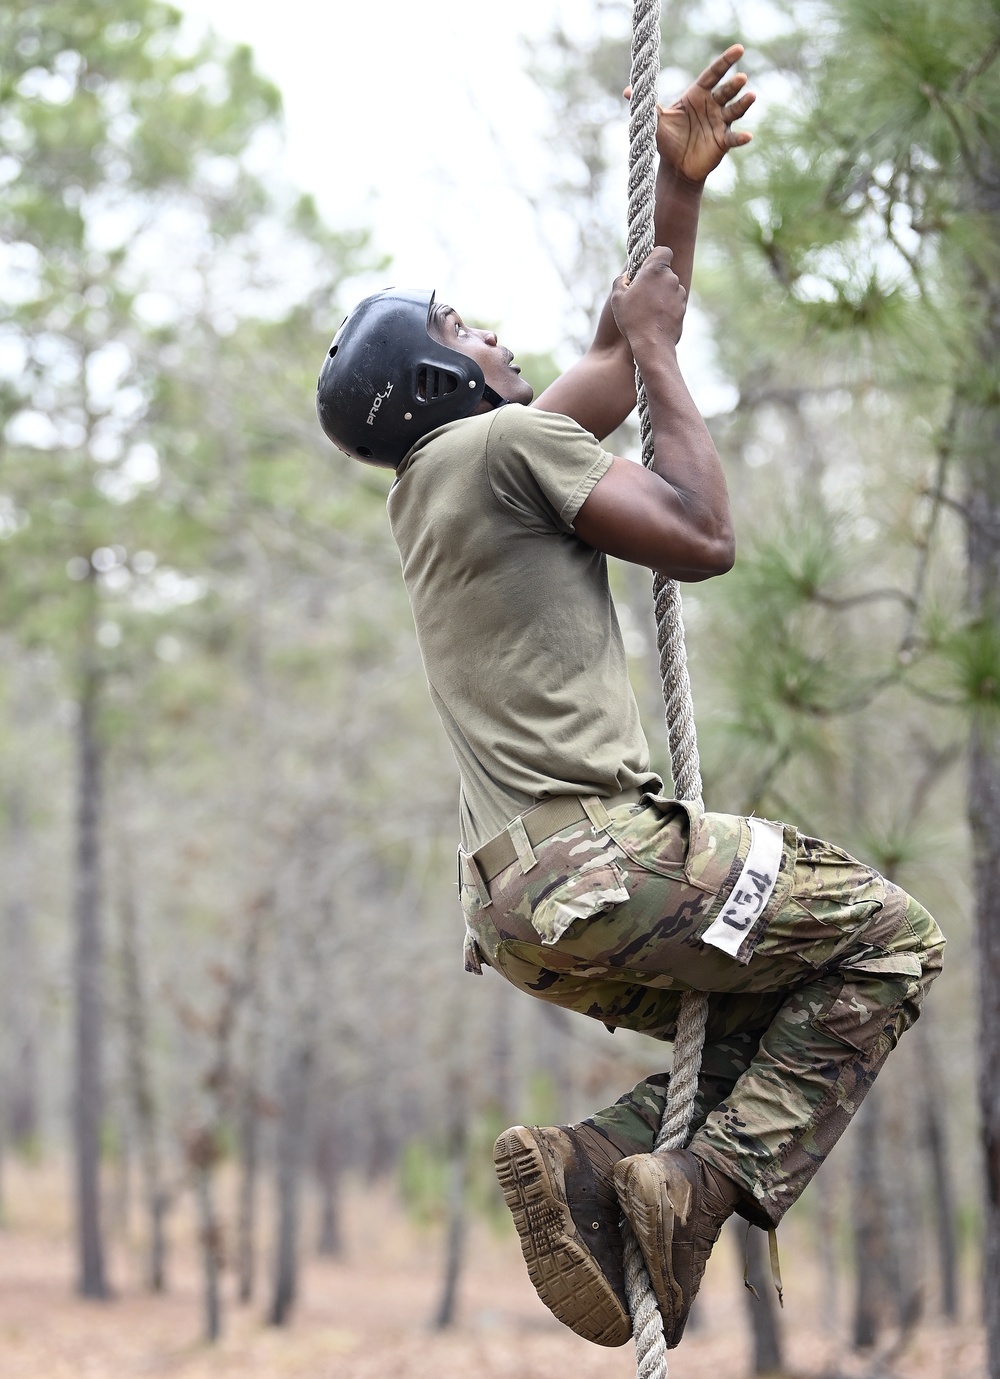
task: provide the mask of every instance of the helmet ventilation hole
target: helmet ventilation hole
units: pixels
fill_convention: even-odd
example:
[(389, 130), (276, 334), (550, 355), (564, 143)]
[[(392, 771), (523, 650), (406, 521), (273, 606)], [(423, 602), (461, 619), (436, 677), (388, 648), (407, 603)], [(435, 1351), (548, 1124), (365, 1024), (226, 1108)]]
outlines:
[(331, 346), (328, 352), (328, 357), (332, 359), (337, 354), (339, 346), (335, 344)]
[(373, 453), (369, 447), (365, 446), (357, 446), (357, 454), (364, 459), (368, 459), (372, 458)]
[(416, 384), (416, 397), (419, 402), (431, 402), (458, 390), (458, 378), (450, 372), (427, 366), (418, 369)]

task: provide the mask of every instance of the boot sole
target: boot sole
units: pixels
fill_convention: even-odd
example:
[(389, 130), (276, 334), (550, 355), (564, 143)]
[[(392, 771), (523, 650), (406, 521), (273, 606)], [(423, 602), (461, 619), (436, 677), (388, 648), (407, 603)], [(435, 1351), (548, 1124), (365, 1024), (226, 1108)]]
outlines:
[(584, 1338), (601, 1346), (622, 1346), (632, 1335), (631, 1317), (589, 1250), (580, 1240), (563, 1195), (543, 1151), (529, 1129), (517, 1126), (501, 1134), (493, 1150), (498, 1179), (517, 1231), (529, 1276), (540, 1298), (559, 1321)]

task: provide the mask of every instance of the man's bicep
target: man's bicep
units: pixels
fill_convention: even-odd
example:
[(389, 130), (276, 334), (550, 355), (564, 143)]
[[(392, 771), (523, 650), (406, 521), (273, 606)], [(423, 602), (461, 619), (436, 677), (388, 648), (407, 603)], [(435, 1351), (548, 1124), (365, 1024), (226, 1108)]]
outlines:
[(622, 348), (592, 349), (549, 386), (531, 405), (540, 410), (558, 413), (572, 418), (601, 441), (624, 421), (635, 405), (634, 363), (627, 347)]
[(711, 519), (692, 510), (672, 485), (643, 466), (617, 456), (579, 509), (573, 524), (576, 535), (587, 544), (603, 552), (681, 580), (698, 580), (723, 572), (732, 565), (731, 547), (713, 532)]

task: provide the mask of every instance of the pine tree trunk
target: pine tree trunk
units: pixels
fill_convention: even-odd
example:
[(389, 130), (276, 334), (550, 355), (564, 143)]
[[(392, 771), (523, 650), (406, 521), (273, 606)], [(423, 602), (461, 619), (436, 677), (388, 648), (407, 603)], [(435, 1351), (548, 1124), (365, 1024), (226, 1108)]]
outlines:
[(141, 960), (138, 908), (134, 890), (131, 852), (127, 838), (123, 836), (119, 842), (118, 890), (120, 933), (120, 963), (122, 990), (122, 1015), (125, 1038), (126, 1078), (136, 1131), (143, 1195), (149, 1230), (147, 1282), (151, 1292), (165, 1291), (166, 1242), (165, 1221), (170, 1201), (162, 1180), (157, 1110), (149, 1061), (148, 1007)]
[(434, 1320), (434, 1329), (445, 1330), (454, 1324), (457, 1306), (458, 1286), (463, 1262), (467, 1215), (466, 1208), (467, 1134), (464, 1090), (457, 1075), (453, 1073), (452, 1080), (448, 1156), (448, 1189), (444, 1276), (440, 1301)]
[(264, 1014), (259, 967), (264, 919), (271, 910), (274, 898), (269, 891), (256, 898), (249, 910), (250, 926), (247, 933), (243, 967), (247, 1025), (243, 1073), (238, 1082), (238, 1128), (240, 1171), (237, 1217), (237, 1285), (239, 1302), (246, 1304), (253, 1299), (256, 1281), (257, 1251), (257, 1205), (260, 1159), (260, 1101), (259, 1072), (264, 1031)]
[(759, 1376), (776, 1376), (783, 1372), (783, 1362), (778, 1303), (770, 1269), (766, 1233), (754, 1227), (749, 1227), (734, 1218), (734, 1234), (738, 1243), (739, 1257), (746, 1253), (746, 1278), (757, 1294), (745, 1289), (746, 1306), (753, 1339), (753, 1374)]
[(930, 1166), (936, 1246), (941, 1293), (941, 1312), (948, 1321), (957, 1321), (959, 1313), (958, 1250), (957, 1246), (955, 1193), (948, 1142), (948, 1115), (950, 1108), (943, 1078), (940, 1073), (933, 1037), (933, 1026), (927, 1027), (928, 1013), (924, 1012), (911, 1037), (916, 1037), (920, 1062), (924, 1071), (920, 1086), (924, 1146)]
[(340, 1200), (340, 1174), (338, 1169), (334, 1168), (321, 1179), (321, 1202), (320, 1227), (317, 1250), (322, 1257), (339, 1258), (343, 1253), (343, 1237), (341, 1223)]
[(946, 1118), (939, 1104), (927, 1096), (924, 1109), (927, 1153), (930, 1160), (934, 1199), (935, 1231), (940, 1277), (942, 1315), (950, 1322), (958, 1321), (959, 1310), (958, 1260), (954, 1187), (951, 1176), (946, 1134)]
[[(970, 745), (968, 809), (972, 837), (979, 981), (979, 1101), (985, 1186), (983, 1281), (989, 1379), (1000, 1379), (1000, 1166), (1000, 712), (996, 706), (1000, 697), (996, 671), (990, 670), (979, 685), (969, 687), (974, 701)], [(968, 612), (985, 634), (993, 636), (1000, 620), (1000, 404), (995, 383), (1000, 367), (1000, 283), (993, 274), (972, 268), (973, 301), (982, 314), (978, 369), (970, 371), (960, 436), (967, 474)], [(979, 216), (979, 234), (995, 254), (1000, 248), (1000, 164), (985, 154), (967, 189), (967, 203)]]
[(214, 1170), (217, 1154), (212, 1136), (206, 1133), (203, 1144), (199, 1143), (195, 1185), (202, 1263), (204, 1322), (204, 1338), (212, 1344), (220, 1338), (222, 1326), (220, 1280), (222, 1261), (222, 1234), (215, 1201)]
[(513, 1075), (512, 1008), (509, 989), (496, 982), (493, 997), (494, 1002), (492, 1036), (493, 1047), (490, 1065), (494, 1086), (494, 1100), (499, 1117), (504, 1124), (510, 1120), (514, 1103)]
[[(876, 1091), (882, 1123), (881, 1139), (887, 1171), (880, 1177), (881, 1196), (885, 1209), (887, 1256), (886, 1279), (893, 1313), (898, 1324), (901, 1344), (911, 1335), (923, 1312), (924, 1296), (924, 1241), (921, 1193), (913, 1147), (919, 1140), (918, 1120), (920, 1112), (916, 1091), (919, 1075), (913, 1047), (908, 1045), (897, 1053), (896, 1075), (880, 1084)], [(904, 1069), (910, 1072), (910, 1076), (903, 1076)]]
[(327, 1107), (317, 1144), (316, 1169), (321, 1194), (320, 1227), (317, 1244), (318, 1254), (328, 1257), (339, 1257), (343, 1252), (343, 1240), (341, 1224), (340, 1197), (342, 1174), (342, 1157), (338, 1129), (333, 1111)]
[(537, 1109), (539, 1114), (544, 1114), (545, 1122), (556, 1124), (570, 1121), (574, 1115), (574, 1084), (565, 1030), (566, 1012), (546, 1002), (538, 1002), (533, 1013), (535, 1032), (534, 1047), (537, 1073), (542, 1075), (541, 1090), (545, 1100)]
[(249, 1303), (253, 1299), (256, 1271), (256, 1211), (259, 1158), (259, 1122), (255, 1081), (251, 1067), (241, 1098), (239, 1133), (240, 1155), (240, 1173), (237, 1226), (237, 1251), (238, 1297), (241, 1303)]
[(313, 1059), (313, 1051), (309, 1042), (302, 1042), (293, 1050), (283, 1082), (284, 1104), (279, 1133), (277, 1170), (278, 1174), (278, 1222), (273, 1297), (269, 1317), (270, 1325), (282, 1325), (287, 1321), (297, 1293), (298, 1271), (298, 1249), (301, 1183), (305, 1148), (309, 1076)]
[(4, 919), (4, 1019), (9, 1053), (8, 1057), (4, 1122), (7, 1140), (13, 1146), (24, 1145), (36, 1140), (39, 1131), (38, 1054), (36, 1016), (35, 954), (26, 873), (30, 860), (24, 788), (17, 783), (8, 792), (8, 840)]
[(167, 1254), (166, 1219), (170, 1204), (169, 1195), (161, 1188), (147, 1205), (150, 1232), (148, 1280), (150, 1290), (157, 1293), (166, 1291), (166, 1260)]
[(88, 1298), (108, 1297), (102, 1229), (100, 1178), (100, 1142), (102, 1107), (102, 1039), (103, 953), (101, 911), (101, 827), (102, 753), (98, 725), (101, 682), (98, 673), (87, 668), (82, 677), (76, 737), (78, 773), (76, 830), (75, 941), (74, 976), (75, 1000), (75, 1069), (73, 1113), (79, 1293)]
[(886, 1254), (886, 1238), (883, 1202), (879, 1179), (879, 1150), (880, 1128), (879, 1103), (876, 1089), (866, 1099), (856, 1118), (853, 1215), (855, 1226), (855, 1277), (856, 1289), (852, 1344), (859, 1349), (874, 1346), (880, 1333), (883, 1319)]
[(983, 1156), (986, 1180), (983, 1272), (984, 1290), (984, 1317), (988, 1334), (988, 1379), (1000, 1379), (1000, 1161), (1000, 741), (994, 724), (978, 723), (971, 739), (970, 809), (976, 846), (975, 882), (977, 898), (980, 1024), (979, 1098)]
[(131, 1225), (133, 1156), (131, 1138), (131, 1128), (127, 1105), (114, 1105), (114, 1150), (113, 1159), (114, 1171), (110, 1206), (105, 1205), (105, 1216), (111, 1237), (127, 1241)]
[(816, 1228), (819, 1236), (818, 1249), (822, 1281), (823, 1304), (820, 1321), (825, 1332), (836, 1333), (839, 1329), (840, 1297), (840, 1270), (838, 1261), (839, 1183), (839, 1161), (832, 1166), (828, 1159), (814, 1181), (812, 1193), (816, 1211)]

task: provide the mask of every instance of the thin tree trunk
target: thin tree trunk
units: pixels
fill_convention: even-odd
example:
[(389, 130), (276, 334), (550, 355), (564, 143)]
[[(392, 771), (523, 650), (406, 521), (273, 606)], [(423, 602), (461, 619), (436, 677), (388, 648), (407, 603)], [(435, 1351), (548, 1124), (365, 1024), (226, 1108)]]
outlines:
[(287, 1320), (296, 1297), (298, 1277), (298, 1247), (301, 1183), (305, 1147), (309, 1076), (313, 1060), (312, 1040), (303, 1040), (293, 1049), (284, 1080), (284, 1103), (279, 1132), (278, 1157), (278, 1221), (273, 1298), (269, 1316), (270, 1325), (283, 1325)]
[(241, 1303), (249, 1303), (253, 1299), (256, 1271), (256, 1212), (259, 1159), (259, 1123), (255, 1074), (255, 1057), (251, 1053), (250, 1066), (242, 1089), (239, 1124), (240, 1168), (237, 1226), (237, 1251), (238, 1297)]
[[(1000, 1077), (1000, 720), (997, 672), (991, 668), (978, 685), (969, 686), (973, 701), (968, 798), (968, 811), (972, 837), (979, 981), (979, 1102), (985, 1183), (983, 1284), (988, 1379), (1000, 1379)], [(972, 299), (982, 314), (978, 367), (969, 380), (960, 434), (967, 475), (968, 610), (983, 635), (994, 635), (1000, 618), (1000, 403), (995, 390), (1000, 361), (1000, 280), (977, 265), (971, 270)], [(980, 242), (995, 254), (1000, 245), (1000, 164), (984, 151), (978, 169), (969, 169), (967, 204), (979, 218)]]
[(338, 1258), (344, 1253), (340, 1206), (340, 1171), (335, 1165), (321, 1178), (321, 1211), (318, 1253), (325, 1257)]
[(157, 1293), (166, 1291), (166, 1260), (167, 1254), (166, 1219), (170, 1204), (169, 1195), (161, 1186), (147, 1203), (150, 1230), (148, 1268), (148, 1282), (150, 1290)]
[(110, 1218), (110, 1229), (112, 1236), (127, 1241), (131, 1224), (132, 1192), (132, 1148), (127, 1106), (119, 1105), (115, 1107), (115, 1131), (113, 1196), (110, 1209), (107, 1214)]
[(838, 1266), (838, 1213), (837, 1209), (839, 1178), (837, 1174), (838, 1164), (831, 1166), (829, 1159), (816, 1178), (812, 1189), (816, 1210), (816, 1225), (819, 1237), (818, 1249), (822, 1279), (822, 1294), (824, 1301), (820, 1319), (823, 1329), (832, 1333), (837, 1333), (840, 1307), (840, 1270)]
[(784, 1372), (778, 1303), (771, 1274), (766, 1234), (755, 1227), (749, 1227), (735, 1218), (733, 1232), (738, 1243), (738, 1256), (742, 1269), (744, 1250), (746, 1257), (746, 1278), (755, 1291), (745, 1290), (746, 1305), (753, 1339), (753, 1374), (760, 1376), (776, 1376)]
[(340, 1194), (342, 1175), (342, 1155), (337, 1123), (331, 1106), (332, 1094), (328, 1092), (328, 1103), (317, 1145), (316, 1168), (321, 1194), (320, 1228), (317, 1245), (319, 1254), (328, 1257), (339, 1257), (343, 1252), (343, 1243), (340, 1207)]
[(38, 1088), (39, 1066), (35, 1009), (36, 993), (34, 944), (26, 875), (29, 841), (26, 817), (27, 808), (23, 786), (18, 783), (8, 791), (8, 850), (7, 854), (4, 917), (4, 1019), (9, 1053), (8, 1057), (4, 1121), (7, 1141), (14, 1147), (27, 1145), (37, 1139), (39, 1127)]
[(565, 1029), (566, 1012), (545, 1002), (538, 1002), (533, 1012), (536, 1036), (535, 1047), (536, 1068), (541, 1077), (536, 1077), (536, 1088), (541, 1092), (542, 1102), (534, 1108), (534, 1113), (545, 1123), (565, 1123), (573, 1118), (573, 1078), (568, 1053)]
[(102, 1032), (103, 956), (101, 906), (102, 749), (98, 725), (101, 680), (97, 672), (87, 668), (82, 677), (76, 737), (78, 773), (78, 792), (76, 825), (75, 948), (74, 973), (75, 1003), (75, 1068), (73, 1112), (78, 1273), (78, 1291), (85, 1297), (102, 1299), (108, 1297), (101, 1215), (100, 1140), (102, 1109)]
[(238, 1125), (240, 1172), (237, 1213), (237, 1256), (238, 1300), (245, 1304), (252, 1300), (255, 1288), (257, 1255), (256, 1238), (258, 1186), (260, 1159), (260, 1103), (259, 1072), (264, 1021), (263, 998), (259, 970), (263, 925), (273, 906), (273, 896), (269, 890), (254, 898), (249, 909), (249, 921), (243, 963), (243, 991), (247, 1006), (247, 1027), (244, 1071), (238, 1083)]
[(995, 725), (980, 722), (974, 727), (971, 743), (970, 802), (976, 849), (976, 879), (980, 989), (980, 1050), (979, 1097), (983, 1158), (986, 1180), (984, 1211), (984, 1318), (988, 1334), (988, 1379), (1000, 1379), (1000, 1169), (1000, 898), (1000, 743)]
[(214, 1342), (221, 1333), (221, 1303), (219, 1283), (224, 1257), (221, 1225), (216, 1204), (214, 1172), (221, 1155), (221, 1133), (227, 1121), (226, 1113), (232, 1084), (231, 1045), (234, 1025), (245, 988), (228, 973), (223, 976), (223, 997), (214, 1024), (214, 1055), (201, 1081), (205, 1097), (205, 1118), (201, 1128), (188, 1142), (188, 1161), (194, 1173), (202, 1256), (206, 1338)]
[[(920, 1110), (915, 1093), (918, 1078), (913, 1049), (908, 1045), (897, 1053), (896, 1077), (879, 1087), (883, 1123), (882, 1140), (886, 1162), (892, 1170), (879, 1178), (886, 1214), (887, 1265), (886, 1277), (900, 1334), (897, 1346), (905, 1344), (923, 1313), (924, 1291), (923, 1224), (917, 1168), (912, 1149), (919, 1140), (919, 1131), (915, 1123)], [(901, 1075), (905, 1069), (911, 1072), (909, 1077)]]
[(466, 1196), (467, 1150), (466, 1098), (459, 1073), (453, 1071), (451, 1085), (451, 1106), (448, 1153), (448, 1184), (445, 1265), (441, 1297), (434, 1321), (434, 1330), (446, 1329), (454, 1324), (457, 1305), (458, 1286), (463, 1262), (467, 1219)]
[(936, 1244), (941, 1293), (941, 1310), (947, 1321), (957, 1321), (959, 1312), (958, 1251), (956, 1225), (957, 1218), (955, 1193), (948, 1142), (948, 1100), (944, 1080), (941, 1076), (931, 1030), (925, 1025), (929, 1015), (926, 1011), (914, 1028), (923, 1075), (920, 1086), (923, 1138), (930, 1169)]
[(195, 1183), (203, 1277), (204, 1335), (206, 1340), (213, 1343), (220, 1338), (222, 1326), (220, 1279), (222, 1264), (222, 1234), (215, 1201), (214, 1170), (217, 1155), (210, 1135), (205, 1135), (206, 1144), (199, 1149), (200, 1160), (197, 1164)]
[(514, 1101), (513, 1086), (512, 1008), (509, 988), (496, 982), (493, 999), (494, 1003), (492, 1036), (493, 1048), (490, 1066), (494, 1083), (494, 1094), (496, 1109), (502, 1122), (506, 1124), (511, 1118)]
[(147, 1271), (147, 1284), (152, 1292), (164, 1292), (166, 1255), (165, 1221), (170, 1199), (164, 1187), (160, 1158), (157, 1109), (149, 1063), (148, 1003), (141, 963), (138, 908), (134, 890), (131, 852), (127, 836), (120, 837), (118, 877), (120, 933), (120, 964), (122, 987), (122, 1010), (125, 1039), (126, 1074), (138, 1145), (143, 1194), (149, 1233)]
[(854, 1179), (855, 1267), (856, 1290), (853, 1329), (853, 1345), (861, 1349), (874, 1346), (880, 1333), (883, 1319), (886, 1248), (884, 1210), (879, 1180), (879, 1155), (880, 1121), (877, 1088), (865, 1100), (856, 1119)]

